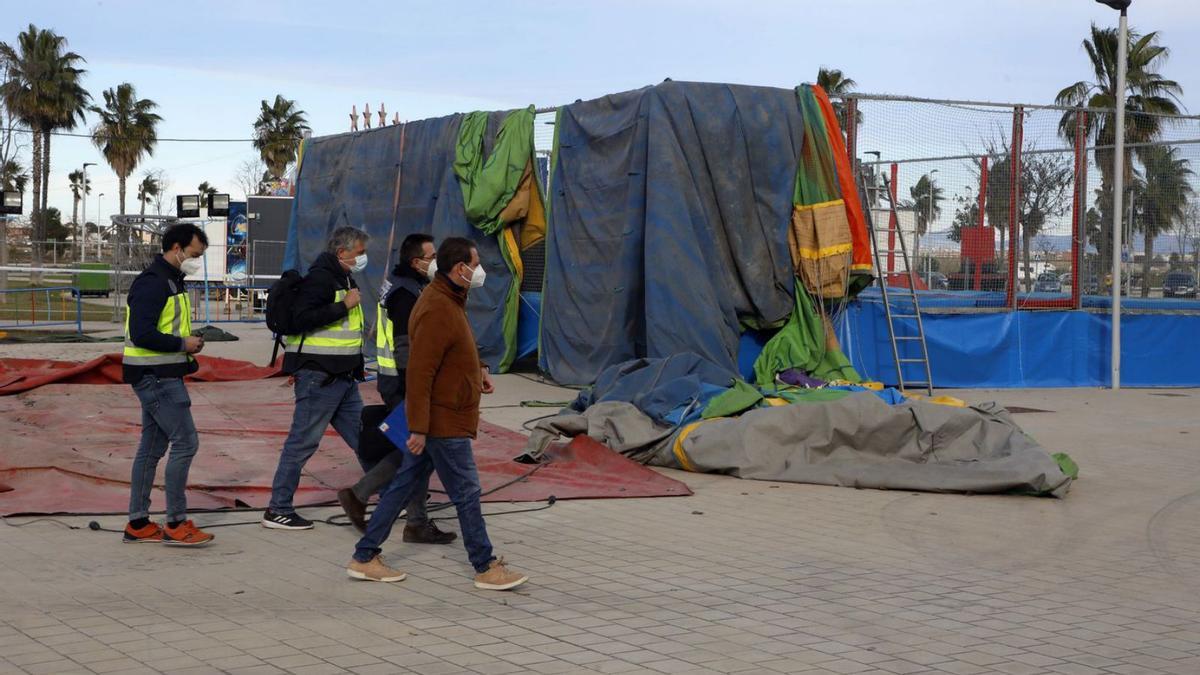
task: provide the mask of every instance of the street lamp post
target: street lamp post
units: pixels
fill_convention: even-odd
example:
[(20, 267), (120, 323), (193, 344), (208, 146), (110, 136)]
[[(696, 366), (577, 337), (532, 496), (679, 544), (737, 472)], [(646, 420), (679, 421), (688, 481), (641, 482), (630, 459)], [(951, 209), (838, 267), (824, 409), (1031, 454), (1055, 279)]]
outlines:
[(86, 262), (86, 225), (87, 221), (86, 214), (86, 202), (88, 189), (87, 172), (87, 167), (97, 165), (94, 163), (89, 163), (85, 162), (82, 167), (82, 224), (80, 225), (83, 242), (80, 251), (80, 262)]
[(97, 261), (101, 260), (101, 246), (102, 238), (100, 234), (100, 226), (103, 215), (102, 200), (106, 193), (99, 193), (98, 196), (97, 232), (98, 236), (97, 249)]
[(1121, 306), (1122, 236), (1121, 219), (1123, 212), (1125, 137), (1125, 117), (1128, 40), (1127, 10), (1132, 0), (1096, 0), (1120, 12), (1117, 63), (1117, 82), (1115, 120), (1115, 134), (1113, 210), (1112, 279), (1111, 343), (1110, 347), (1111, 387), (1114, 391), (1120, 389), (1121, 339)]

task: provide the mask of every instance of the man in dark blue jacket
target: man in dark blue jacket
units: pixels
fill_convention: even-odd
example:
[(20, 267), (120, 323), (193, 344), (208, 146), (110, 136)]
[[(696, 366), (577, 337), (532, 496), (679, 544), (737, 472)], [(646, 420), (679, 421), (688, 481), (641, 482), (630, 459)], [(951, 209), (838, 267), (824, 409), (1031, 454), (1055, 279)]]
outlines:
[[(169, 228), (162, 236), (162, 252), (133, 282), (128, 292), (123, 357), (123, 381), (132, 385), (142, 407), (142, 434), (131, 472), (129, 519), (122, 538), (126, 543), (150, 542), (180, 545), (202, 545), (212, 541), (213, 536), (198, 529), (186, 516), (186, 484), (190, 465), (198, 447), (198, 437), (190, 409), (190, 400), (182, 378), (198, 369), (194, 356), (204, 347), (203, 339), (191, 335), (191, 308), (184, 282), (186, 275), (197, 273), (203, 264), (200, 259), (208, 245), (205, 232), (194, 224), (179, 224)], [(170, 453), (165, 474), (167, 519), (165, 529), (148, 518), (156, 466), (170, 447)]]
[(273, 482), (271, 500), (261, 522), (263, 527), (286, 530), (312, 529), (312, 522), (296, 513), (293, 501), (304, 465), (316, 451), (327, 427), (331, 424), (349, 447), (358, 453), (363, 404), (358, 387), (364, 376), (363, 342), (364, 320), (360, 292), (351, 273), (365, 271), (367, 264), (366, 245), (369, 237), (363, 230), (343, 226), (332, 232), (325, 251), (316, 258), (300, 286), (294, 302), (295, 322), (303, 333), (286, 336), (284, 371), (293, 376), (296, 403), (291, 427), (283, 448)]

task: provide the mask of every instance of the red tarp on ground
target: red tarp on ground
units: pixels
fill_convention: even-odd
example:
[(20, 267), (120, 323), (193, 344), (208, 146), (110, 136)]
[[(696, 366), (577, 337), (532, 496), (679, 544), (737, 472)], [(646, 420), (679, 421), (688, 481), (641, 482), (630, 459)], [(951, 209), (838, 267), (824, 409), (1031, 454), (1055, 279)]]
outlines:
[[(108, 354), (84, 363), (38, 359), (22, 359), (10, 358), (0, 359), (0, 396), (8, 395), (30, 390), (50, 383), (91, 384), (122, 384), (122, 356), (118, 354)], [(252, 380), (276, 376), (281, 374), (278, 368), (256, 366), (250, 362), (198, 355), (199, 370), (186, 378), (190, 381), (214, 382)]]
[[(140, 406), (129, 385), (78, 386), (55, 384), (0, 399), (0, 482), (12, 490), (0, 493), (0, 514), (37, 513), (121, 513), (127, 511), (129, 471), (140, 433)], [(291, 421), (294, 397), (286, 379), (189, 384), (193, 413), (202, 444), (190, 471), (188, 497), (190, 508), (266, 507), (279, 452)], [(539, 501), (552, 495), (561, 498), (643, 497), (691, 494), (686, 485), (638, 464), (587, 438), (554, 449), (552, 460), (525, 479), (485, 497), (485, 501)], [(337, 489), (352, 484), (362, 473), (351, 451), (330, 429), (316, 454), (307, 464), (296, 498), (297, 506), (333, 502)], [(484, 491), (528, 473), (534, 467), (511, 461), (522, 451), (526, 436), (483, 422), (474, 449)], [(361, 388), (367, 402), (378, 402), (373, 382)], [(153, 494), (153, 509), (162, 510), (165, 496), (158, 487)], [(157, 485), (161, 484), (166, 458), (160, 462)]]

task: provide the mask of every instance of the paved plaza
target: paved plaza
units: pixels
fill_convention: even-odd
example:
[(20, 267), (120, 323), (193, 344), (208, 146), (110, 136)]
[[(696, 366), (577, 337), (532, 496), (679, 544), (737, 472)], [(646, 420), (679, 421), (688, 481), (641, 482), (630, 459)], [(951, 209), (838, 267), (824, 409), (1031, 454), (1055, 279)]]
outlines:
[[(410, 577), (400, 584), (354, 582), (343, 572), (357, 538), (351, 529), (321, 524), (309, 532), (266, 531), (256, 524), (215, 528), (216, 544), (202, 551), (121, 545), (119, 535), (85, 529), (90, 518), (62, 517), (81, 531), (50, 522), (0, 528), (0, 672), (57, 673), (692, 673), (1200, 673), (1200, 391), (1080, 390), (950, 391), (961, 398), (1030, 409), (1015, 418), (1051, 452), (1068, 451), (1081, 465), (1081, 476), (1065, 499), (923, 494), (759, 482), (667, 471), (696, 492), (687, 498), (563, 501), (541, 511), (490, 516), (488, 523), (497, 551), (532, 580), (511, 594), (476, 591), (460, 543), (440, 548), (389, 542), (384, 554)], [(485, 419), (512, 428), (549, 410), (518, 407), (520, 400), (566, 400), (574, 393), (506, 374), (487, 403)], [(113, 350), (114, 345), (4, 345), (3, 355), (84, 359)], [(242, 342), (211, 344), (205, 353), (264, 362), (270, 348), (262, 329), (242, 326)], [(257, 521), (258, 513), (197, 514), (199, 526)], [(485, 513), (497, 514), (538, 505), (485, 503)], [(122, 516), (99, 518), (104, 527), (120, 528)], [(340, 511), (318, 508), (305, 513), (323, 519)]]

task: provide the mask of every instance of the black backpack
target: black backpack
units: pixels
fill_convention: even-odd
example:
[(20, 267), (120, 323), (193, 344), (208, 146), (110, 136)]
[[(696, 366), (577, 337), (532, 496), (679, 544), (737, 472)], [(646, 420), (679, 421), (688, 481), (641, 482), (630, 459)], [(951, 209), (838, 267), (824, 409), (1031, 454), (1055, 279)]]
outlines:
[(265, 313), (265, 321), (268, 328), (274, 333), (275, 340), (270, 366), (275, 363), (284, 336), (299, 334), (304, 332), (296, 325), (294, 307), (301, 285), (307, 279), (296, 270), (292, 269), (284, 272), (280, 279), (274, 282), (268, 290)]

